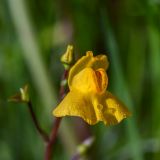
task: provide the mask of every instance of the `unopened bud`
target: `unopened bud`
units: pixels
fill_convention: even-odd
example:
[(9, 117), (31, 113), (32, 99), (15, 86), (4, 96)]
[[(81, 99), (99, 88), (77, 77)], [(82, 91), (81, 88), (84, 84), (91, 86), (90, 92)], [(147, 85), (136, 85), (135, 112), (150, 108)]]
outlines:
[(65, 64), (70, 65), (73, 61), (73, 46), (72, 45), (68, 45), (67, 48), (66, 52), (61, 56), (61, 62)]
[(22, 88), (20, 88), (21, 97), (22, 101), (27, 102), (29, 102), (29, 96), (28, 89), (28, 85), (26, 85)]
[(14, 95), (9, 98), (9, 101), (14, 102), (19, 102), (22, 103), (20, 102), (27, 103), (28, 103), (30, 99), (29, 98), (28, 85), (26, 85), (22, 88), (20, 88), (20, 92)]

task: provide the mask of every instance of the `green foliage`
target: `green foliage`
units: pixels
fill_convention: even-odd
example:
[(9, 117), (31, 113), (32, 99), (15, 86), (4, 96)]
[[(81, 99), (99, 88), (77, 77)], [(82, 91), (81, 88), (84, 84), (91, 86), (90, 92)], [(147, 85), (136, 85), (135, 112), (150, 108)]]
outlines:
[[(4, 160), (31, 159), (43, 160), (44, 150), (44, 145), (33, 125), (27, 109), (24, 104), (12, 104), (7, 102), (8, 97), (17, 91), (17, 89), (29, 82), (31, 90), (31, 98), (34, 104), (37, 117), (45, 130), (49, 132), (52, 121), (51, 109), (57, 104), (57, 100), (60, 83), (60, 78), (63, 72), (63, 67), (60, 62), (60, 57), (65, 51), (66, 44), (74, 44), (76, 57), (77, 58), (84, 55), (86, 50), (93, 50), (95, 54), (106, 53), (110, 61), (110, 65), (108, 73), (109, 77), (109, 89), (123, 101), (133, 112), (132, 118), (124, 120), (120, 125), (106, 128), (102, 123), (88, 128), (84, 123), (81, 127), (81, 121), (74, 118), (71, 120), (64, 118), (60, 133), (60, 136), (54, 148), (55, 154), (55, 159), (63, 160), (75, 154), (75, 145), (85, 138), (90, 131), (95, 137), (95, 142), (88, 152), (88, 156), (92, 159), (107, 160), (136, 160), (151, 159), (156, 160), (160, 159), (160, 110), (159, 108), (160, 102), (160, 25), (159, 21), (160, 15), (160, 5), (158, 0), (138, 1), (129, 0), (101, 1), (95, 0), (91, 1), (77, 0), (62, 1), (42, 0), (31, 0), (27, 1), (13, 0), (1, 0), (0, 5), (0, 159)], [(19, 2), (25, 2), (23, 11)], [(12, 8), (17, 6), (17, 11)], [(22, 17), (26, 10), (26, 16)], [(79, 127), (77, 132), (76, 127)]]

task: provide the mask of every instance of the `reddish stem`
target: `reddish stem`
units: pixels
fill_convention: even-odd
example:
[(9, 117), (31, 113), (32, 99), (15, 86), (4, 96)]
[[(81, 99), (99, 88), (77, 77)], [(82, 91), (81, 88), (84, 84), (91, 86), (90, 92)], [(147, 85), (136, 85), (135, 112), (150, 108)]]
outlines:
[(30, 101), (26, 104), (28, 104), (29, 112), (30, 110), (31, 117), (37, 130), (41, 136), (42, 138), (46, 143), (49, 142), (49, 138), (47, 134), (43, 131), (38, 122), (35, 114), (33, 110), (33, 107), (31, 101)]
[[(52, 149), (56, 139), (57, 135), (61, 120), (63, 119), (59, 117), (56, 117), (54, 123), (51, 133), (49, 141), (47, 144), (45, 154), (45, 160), (51, 160), (52, 156)], [(67, 89), (66, 84), (62, 83), (61, 83), (59, 95), (60, 95), (60, 98), (58, 99), (62, 100), (65, 95), (68, 91), (68, 87)], [(65, 80), (67, 80), (68, 74), (68, 70), (65, 69), (63, 74), (61, 82)]]
[[(59, 99), (62, 100), (68, 91), (68, 87), (66, 87), (62, 84), (61, 83), (59, 94)], [(61, 82), (65, 80), (67, 81), (68, 73), (69, 70), (67, 70), (65, 69), (63, 74)]]
[(52, 129), (50, 137), (50, 141), (48, 143), (46, 147), (45, 160), (50, 160), (51, 158), (52, 152), (52, 148), (54, 143), (56, 139), (57, 134), (60, 124), (62, 118), (59, 118), (59, 117), (55, 119), (54, 125)]

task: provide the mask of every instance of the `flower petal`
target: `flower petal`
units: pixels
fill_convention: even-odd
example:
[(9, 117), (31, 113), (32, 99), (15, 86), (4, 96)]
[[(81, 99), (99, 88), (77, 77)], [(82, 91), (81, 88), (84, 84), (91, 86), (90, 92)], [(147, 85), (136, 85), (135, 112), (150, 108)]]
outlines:
[(131, 115), (131, 114), (125, 106), (115, 97), (109, 92), (104, 93), (106, 94), (101, 95), (91, 94), (85, 95), (82, 93), (76, 90), (71, 90), (67, 95), (53, 112), (53, 115), (57, 117), (70, 116), (77, 116), (83, 118), (83, 120), (87, 122), (88, 124), (93, 125), (100, 121), (103, 121), (105, 125), (112, 125), (117, 124), (125, 118)]
[(102, 68), (95, 71), (91, 68), (87, 68), (89, 67), (86, 68), (81, 71), (76, 75), (74, 77), (71, 84), (70, 89), (71, 90), (77, 89), (78, 90), (82, 92), (83, 93), (89, 93), (91, 92), (96, 93), (100, 93), (105, 92), (106, 89), (108, 84), (108, 78), (106, 73), (104, 69), (102, 69)]
[[(108, 59), (106, 55), (98, 55), (94, 57), (93, 56), (91, 61), (88, 65), (88, 67), (90, 67), (94, 69), (95, 70), (99, 69), (100, 68), (104, 68), (102, 69), (107, 70), (109, 66), (109, 64)], [(89, 51), (86, 53), (90, 52), (92, 51)]]
[(94, 57), (92, 51), (88, 51), (85, 56), (84, 56), (78, 60), (70, 70), (69, 74), (68, 83), (70, 87), (74, 76), (80, 72), (82, 70), (87, 67), (91, 67), (92, 69), (96, 70), (100, 68), (103, 68), (105, 70), (108, 68), (109, 64), (108, 60), (106, 55), (99, 55)]
[(108, 78), (107, 74), (104, 69), (101, 68), (95, 71), (97, 84), (98, 86), (99, 92), (102, 93), (106, 91), (108, 84)]
[(120, 122), (121, 121), (125, 118), (126, 118), (131, 115), (131, 114), (121, 101), (119, 100), (109, 92), (108, 93), (108, 90), (104, 96), (106, 108), (104, 112), (104, 116), (105, 120), (104, 120), (106, 125), (109, 124), (115, 124)]
[(89, 98), (83, 94), (76, 90), (72, 90), (74, 91), (70, 91), (67, 95), (58, 106), (54, 109), (53, 114), (53, 115), (57, 117), (70, 116), (77, 116), (83, 118), (88, 124), (92, 125), (96, 123), (97, 122), (94, 109), (91, 103)]

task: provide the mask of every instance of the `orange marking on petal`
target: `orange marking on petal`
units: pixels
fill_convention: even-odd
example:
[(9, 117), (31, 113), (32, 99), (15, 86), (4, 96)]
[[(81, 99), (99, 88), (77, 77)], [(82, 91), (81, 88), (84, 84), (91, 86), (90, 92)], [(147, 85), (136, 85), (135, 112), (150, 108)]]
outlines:
[(106, 90), (108, 83), (108, 78), (106, 72), (105, 73), (104, 69), (101, 68), (95, 71), (97, 84), (97, 88), (99, 92), (104, 92)]

